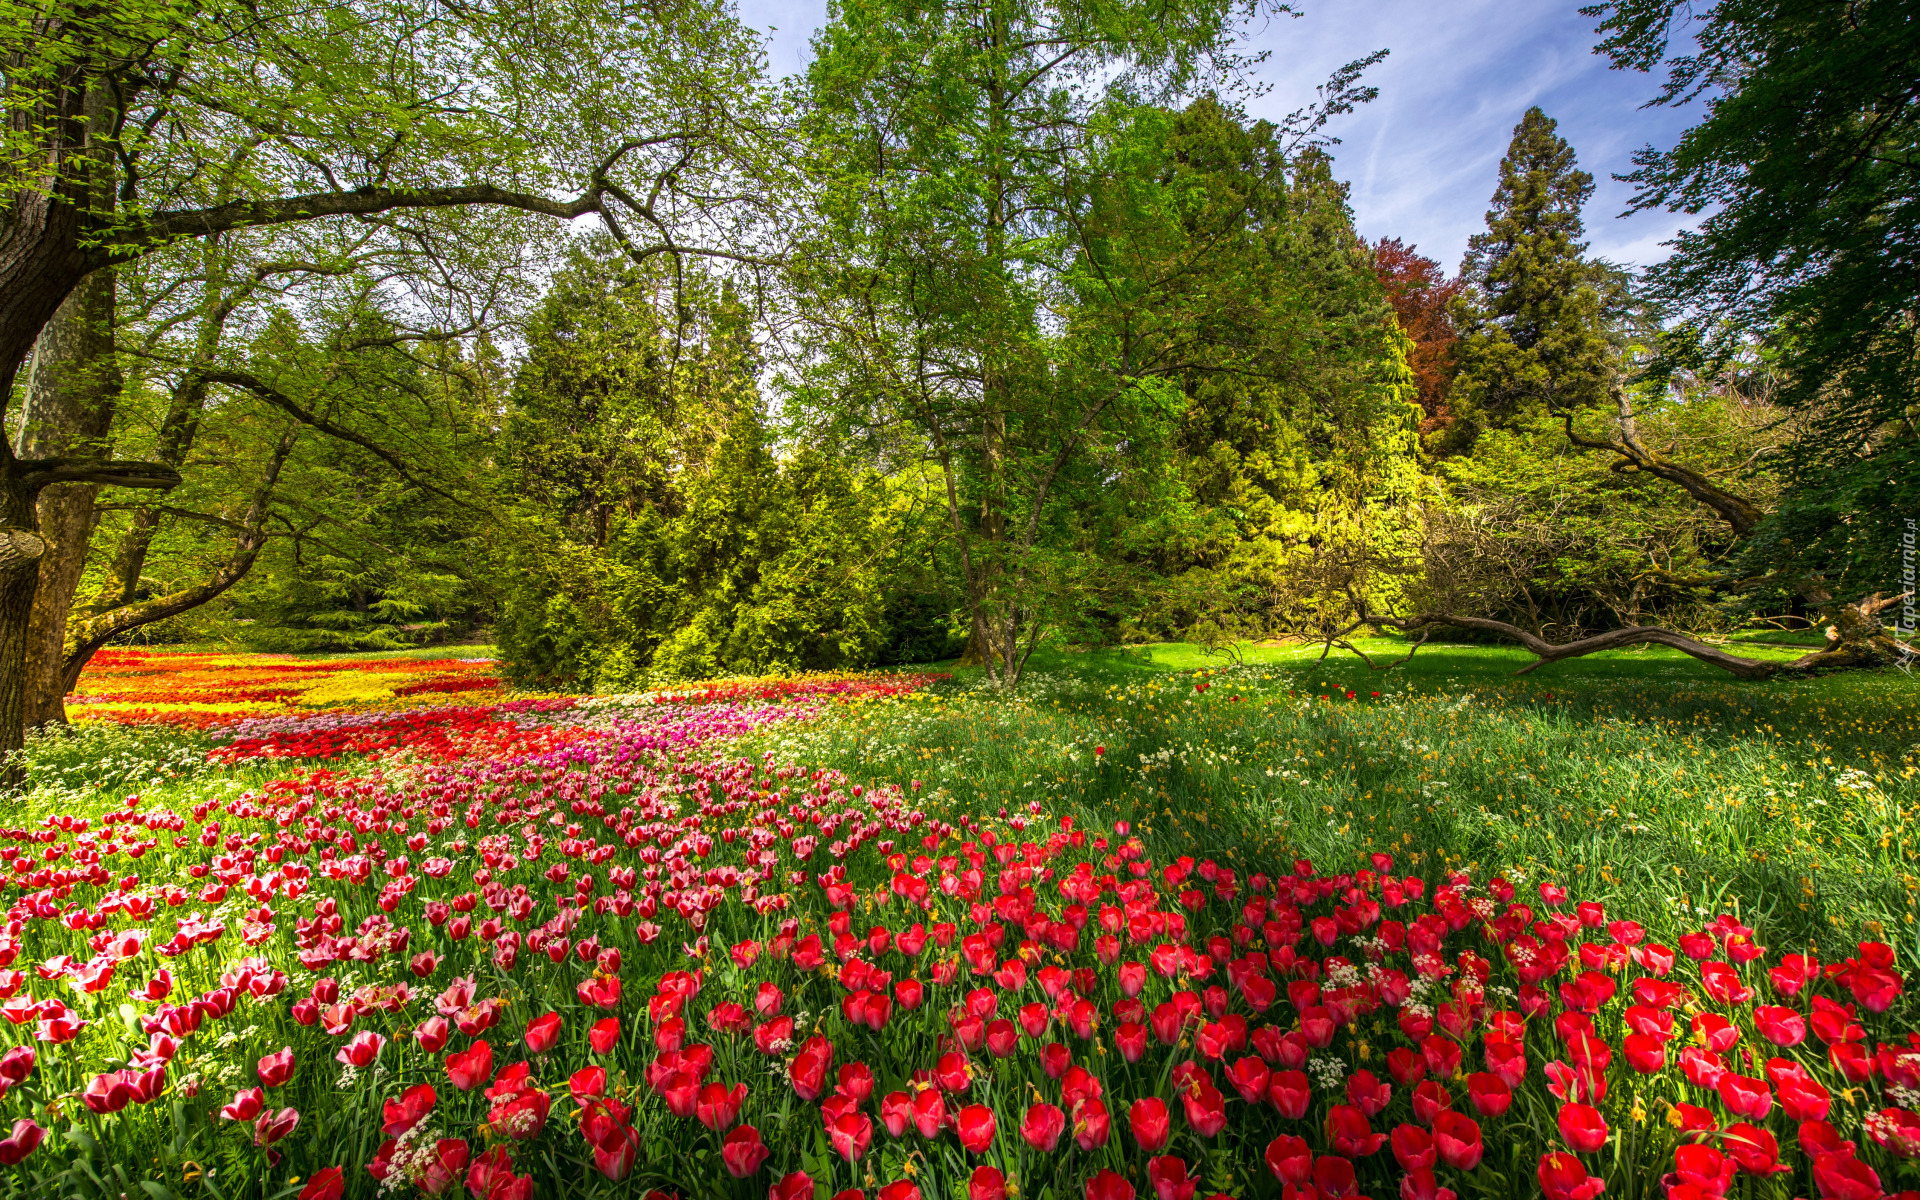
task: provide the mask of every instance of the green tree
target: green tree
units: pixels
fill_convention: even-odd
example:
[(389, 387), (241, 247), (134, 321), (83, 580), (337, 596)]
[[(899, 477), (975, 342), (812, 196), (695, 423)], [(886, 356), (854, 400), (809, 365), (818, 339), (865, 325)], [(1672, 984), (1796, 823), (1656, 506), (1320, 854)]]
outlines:
[[(374, 0), (345, 7), (219, 3), (186, 6), (137, 0), (98, 5), (56, 0), (6, 3), (0, 41), (0, 399), (12, 424), (17, 369), (81, 279), (179, 243), (232, 231), (343, 217), (486, 206), (567, 219), (595, 213), (638, 259), (704, 253), (755, 259), (750, 231), (723, 231), (767, 192), (738, 185), (742, 141), (758, 133), (758, 49), (725, 8), (697, 0), (633, 10), (592, 1), (536, 6)], [(45, 543), (39, 534), (39, 493), (60, 484), (174, 487), (179, 472), (168, 466), (14, 443), (0, 439), (0, 752), (18, 744), (26, 700), (28, 634)], [(698, 249), (687, 243), (694, 225), (722, 235), (725, 244)], [(22, 428), (72, 429), (73, 420), (33, 414)]]
[[(1140, 551), (1161, 583), (1142, 589), (1157, 601), (1142, 618), (1143, 631), (1164, 635), (1253, 638), (1298, 630), (1306, 605), (1299, 587), (1331, 546), (1413, 537), (1423, 487), (1405, 342), (1366, 248), (1353, 229), (1344, 186), (1334, 179), (1328, 155), (1311, 148), (1287, 156), (1278, 130), (1265, 122), (1245, 125), (1221, 105), (1204, 98), (1180, 113), (1163, 148), (1166, 175), (1188, 179), (1217, 205), (1241, 212), (1240, 271), (1262, 285), (1259, 292), (1220, 291), (1220, 299), (1249, 305), (1254, 317), (1222, 311), (1215, 318), (1242, 320), (1264, 348), (1257, 372), (1219, 371), (1202, 362), (1179, 378), (1186, 401), (1173, 437), (1168, 469), (1183, 481), (1190, 501), (1177, 524), (1148, 510), (1128, 515), (1157, 534)], [(1196, 216), (1188, 224), (1196, 231), (1219, 226), (1219, 219)]]
[[(975, 653), (1001, 685), (1012, 687), (1042, 634), (1074, 624), (1102, 575), (1102, 523), (1087, 518), (1115, 489), (1169, 485), (1156, 466), (1184, 400), (1176, 378), (1195, 368), (1257, 370), (1267, 345), (1246, 330), (1263, 282), (1245, 274), (1245, 204), (1212, 205), (1199, 180), (1163, 172), (1172, 114), (1151, 104), (1209, 78), (1231, 80), (1242, 64), (1232, 54), (1236, 20), (1258, 6), (1211, 1), (1090, 6), (1071, 0), (950, 0), (930, 7), (863, 0), (834, 7), (809, 76), (811, 130), (828, 184), (820, 204), (825, 220), (794, 276), (808, 303), (811, 361), (797, 398), (836, 427), (869, 437), (879, 453), (930, 460), (937, 468)], [(1355, 63), (1300, 120), (1310, 126), (1366, 97)]]
[(1668, 149), (1646, 148), (1636, 156), (1634, 210), (1666, 209), (1700, 217), (1697, 228), (1677, 234), (1674, 254), (1649, 272), (1652, 290), (1678, 324), (1652, 374), (1693, 367), (1738, 377), (1761, 345), (1773, 369), (1778, 401), (1794, 415), (1797, 434), (1780, 457), (1787, 486), (1768, 513), (1757, 513), (1738, 568), (1777, 595), (1798, 596), (1830, 618), (1848, 650), (1835, 661), (1885, 661), (1899, 651), (1881, 629), (1879, 614), (1898, 601), (1904, 513), (1920, 490), (1920, 365), (1914, 313), (1920, 306), (1920, 185), (1914, 158), (1920, 139), (1920, 32), (1909, 6), (1893, 3), (1828, 4), (1815, 0), (1732, 0), (1696, 9), (1671, 0), (1605, 0), (1581, 11), (1599, 19), (1600, 49), (1618, 67), (1667, 73), (1655, 103), (1676, 105), (1704, 99), (1704, 116)]
[(1453, 350), (1458, 367), (1449, 401), (1457, 420), (1441, 444), (1463, 449), (1480, 430), (1521, 423), (1543, 412), (1576, 411), (1605, 401), (1612, 354), (1603, 330), (1603, 299), (1594, 268), (1584, 257), (1582, 209), (1594, 189), (1591, 175), (1576, 168), (1573, 148), (1556, 133), (1556, 123), (1535, 106), (1524, 115), (1502, 160), (1485, 233), (1472, 236), (1461, 271), (1466, 290), (1452, 303), (1459, 339)]
[(721, 674), (870, 665), (899, 646), (927, 646), (930, 639), (910, 627), (945, 615), (916, 611), (910, 597), (929, 590), (925, 479), (914, 469), (889, 479), (821, 446), (782, 446), (770, 427), (755, 382), (761, 364), (741, 304), (723, 287), (691, 286), (675, 298), (664, 277), (609, 257), (604, 246), (579, 253), (557, 277), (531, 325), (528, 350), (510, 391), (499, 484), (509, 519), (493, 572), (501, 599), (497, 638), (516, 678), (553, 685), (614, 689)]

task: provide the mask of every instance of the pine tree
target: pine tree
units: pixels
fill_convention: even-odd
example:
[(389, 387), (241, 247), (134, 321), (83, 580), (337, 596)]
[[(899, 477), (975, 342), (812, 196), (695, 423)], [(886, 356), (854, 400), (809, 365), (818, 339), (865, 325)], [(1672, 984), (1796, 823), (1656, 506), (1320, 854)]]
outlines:
[(1581, 408), (1605, 398), (1610, 350), (1603, 331), (1602, 268), (1584, 258), (1582, 207), (1593, 191), (1593, 176), (1577, 169), (1574, 151), (1556, 132), (1556, 123), (1535, 106), (1526, 112), (1501, 163), (1499, 181), (1487, 218), (1488, 232), (1471, 237), (1461, 273), (1467, 288), (1453, 304), (1460, 340), (1454, 350), (1459, 369), (1449, 396), (1457, 420), (1452, 440), (1467, 441), (1486, 428), (1516, 427), (1542, 414)]

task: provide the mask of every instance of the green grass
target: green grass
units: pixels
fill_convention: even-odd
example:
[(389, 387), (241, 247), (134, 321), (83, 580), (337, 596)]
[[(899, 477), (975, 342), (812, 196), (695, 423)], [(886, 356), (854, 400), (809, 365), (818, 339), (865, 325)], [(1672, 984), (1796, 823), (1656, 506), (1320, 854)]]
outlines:
[(1255, 869), (1282, 869), (1298, 854), (1332, 869), (1354, 869), (1379, 850), (1429, 871), (1464, 866), (1520, 881), (1558, 880), (1658, 929), (1683, 930), (1724, 909), (1762, 920), (1765, 934), (1794, 946), (1881, 936), (1919, 951), (1913, 813), (1920, 804), (1920, 692), (1899, 672), (1745, 684), (1678, 654), (1650, 651), (1584, 659), (1514, 678), (1527, 656), (1495, 647), (1425, 647), (1409, 667), (1386, 673), (1296, 650), (1262, 650), (1248, 665), (1213, 667), (1195, 646), (1037, 656), (1031, 677), (1016, 699), (989, 694), (970, 671), (934, 699), (864, 706), (814, 725), (761, 734), (754, 746), (875, 781), (920, 782), (928, 807), (947, 815), (1031, 811), (1103, 825), (1130, 820), (1160, 853), (1210, 854)]

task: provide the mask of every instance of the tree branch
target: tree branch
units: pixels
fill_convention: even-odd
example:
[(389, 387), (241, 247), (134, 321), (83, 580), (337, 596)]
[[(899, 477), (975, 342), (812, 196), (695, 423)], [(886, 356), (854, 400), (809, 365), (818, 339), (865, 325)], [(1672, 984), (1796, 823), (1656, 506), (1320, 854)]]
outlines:
[(480, 205), (502, 207), (569, 220), (602, 210), (602, 185), (596, 185), (572, 200), (558, 201), (538, 195), (480, 184), (403, 190), (373, 187), (264, 200), (243, 201), (194, 210), (160, 213), (121, 232), (118, 245), (107, 249), (107, 263), (132, 262), (155, 246), (234, 229), (285, 224), (329, 216), (371, 215), (397, 209), (427, 209)]
[(0, 528), (0, 578), (35, 569), (45, 549), (45, 542), (36, 534), (27, 530), (16, 528)]
[(1742, 679), (1764, 680), (1784, 669), (1798, 669), (1801, 662), (1787, 664), (1735, 656), (1666, 628), (1647, 626), (1626, 626), (1564, 644), (1552, 644), (1516, 626), (1495, 620), (1444, 613), (1431, 613), (1403, 619), (1373, 616), (1365, 618), (1368, 624), (1399, 629), (1406, 632), (1438, 625), (1496, 634), (1521, 644), (1540, 660), (1521, 669), (1515, 674), (1527, 674), (1543, 665), (1603, 651), (1643, 644), (1664, 645), (1723, 669)]
[(364, 437), (308, 410), (267, 382), (247, 373), (229, 370), (202, 372), (200, 377), (207, 382), (238, 388), (251, 393), (266, 403), (287, 413), (301, 423), (338, 439), (363, 448), (385, 462), (410, 483), (462, 507), (471, 509), (475, 506), (418, 477), (393, 453)]
[(182, 482), (179, 472), (161, 463), (69, 457), (57, 457), (48, 459), (18, 460), (15, 465), (20, 485), (30, 492), (36, 492), (52, 484), (74, 482), (136, 488), (170, 489)]

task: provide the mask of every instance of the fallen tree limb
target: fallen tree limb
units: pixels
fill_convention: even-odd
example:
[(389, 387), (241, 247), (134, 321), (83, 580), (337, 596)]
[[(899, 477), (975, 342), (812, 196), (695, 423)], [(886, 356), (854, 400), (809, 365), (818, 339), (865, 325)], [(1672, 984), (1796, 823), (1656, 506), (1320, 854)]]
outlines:
[[(1491, 619), (1446, 613), (1429, 613), (1403, 618), (1363, 614), (1361, 623), (1378, 628), (1390, 628), (1406, 633), (1442, 626), (1488, 633), (1519, 643), (1539, 659), (1515, 672), (1522, 676), (1544, 665), (1603, 651), (1650, 644), (1673, 648), (1743, 679), (1766, 680), (1784, 672), (1801, 673), (1813, 670), (1881, 666), (1893, 662), (1900, 653), (1892, 638), (1878, 624), (1878, 615), (1906, 597), (1875, 595), (1856, 603), (1836, 606), (1836, 623), (1829, 626), (1826, 646), (1787, 662), (1737, 656), (1673, 630), (1651, 626), (1629, 626), (1560, 644), (1551, 643), (1517, 626)], [(1838, 625), (1852, 625), (1843, 634)]]

